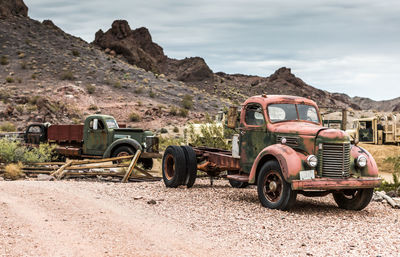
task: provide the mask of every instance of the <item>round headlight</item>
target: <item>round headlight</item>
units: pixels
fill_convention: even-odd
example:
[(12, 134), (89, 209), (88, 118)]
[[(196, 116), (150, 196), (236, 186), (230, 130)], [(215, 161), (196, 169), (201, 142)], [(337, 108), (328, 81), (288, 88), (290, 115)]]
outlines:
[(359, 157), (358, 155), (356, 162), (357, 166), (361, 168), (366, 166), (367, 164), (367, 158), (365, 156), (361, 155)]
[(306, 160), (306, 161), (308, 165), (309, 166), (313, 168), (317, 166), (318, 160), (316, 156), (314, 155), (309, 155)]

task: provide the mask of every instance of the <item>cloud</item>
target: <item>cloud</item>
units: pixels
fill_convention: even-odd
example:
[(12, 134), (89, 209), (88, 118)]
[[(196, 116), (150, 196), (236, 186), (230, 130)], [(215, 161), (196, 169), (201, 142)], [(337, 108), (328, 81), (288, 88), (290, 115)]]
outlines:
[(183, 58), (189, 56), (202, 56), (213, 70), (231, 73), (243, 73), (267, 76), (283, 65), (291, 68), (294, 73), (308, 83), (319, 88), (335, 92), (344, 92), (352, 96), (361, 95), (377, 100), (393, 98), (400, 95), (400, 89), (397, 85), (400, 78), (399, 67), (400, 19), (400, 2), (393, 0), (380, 1), (370, 0), (305, 0), (301, 1), (253, 0), (244, 1), (238, 0), (203, 0), (199, 1), (157, 0), (137, 1), (119, 0), (109, 1), (105, 0), (87, 1), (25, 0), (31, 17), (39, 20), (50, 19), (67, 32), (81, 37), (90, 43), (94, 38), (94, 33), (99, 29), (107, 30), (114, 19), (127, 19), (132, 28), (143, 26), (149, 28), (155, 42), (160, 44), (168, 56), (175, 58)]

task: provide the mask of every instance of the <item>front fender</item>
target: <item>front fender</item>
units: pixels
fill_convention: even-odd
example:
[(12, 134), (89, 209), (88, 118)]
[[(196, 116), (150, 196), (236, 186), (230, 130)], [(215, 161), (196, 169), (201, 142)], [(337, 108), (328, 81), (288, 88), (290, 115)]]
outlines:
[[(367, 158), (367, 166), (361, 169), (361, 176), (372, 177), (378, 177), (378, 168), (376, 163), (373, 157), (368, 151), (363, 148), (359, 146), (353, 145), (351, 149), (351, 154), (352, 158), (357, 159), (358, 156), (363, 155)], [(355, 162), (352, 166), (355, 168)]]
[(267, 147), (262, 150), (258, 155), (253, 164), (252, 167), (249, 178), (249, 183), (256, 183), (256, 177), (257, 173), (266, 160), (272, 159), (276, 159), (280, 165), (283, 176), (286, 181), (290, 181), (292, 178), (297, 177), (298, 173), (302, 170), (302, 159), (299, 153), (298, 153), (290, 147), (286, 145), (279, 144), (275, 144)]
[(103, 158), (107, 158), (111, 157), (113, 150), (122, 145), (128, 145), (132, 147), (137, 151), (138, 150), (143, 150), (142, 147), (139, 142), (134, 139), (128, 138), (122, 138), (124, 139), (119, 139), (113, 142), (106, 150), (103, 155)]

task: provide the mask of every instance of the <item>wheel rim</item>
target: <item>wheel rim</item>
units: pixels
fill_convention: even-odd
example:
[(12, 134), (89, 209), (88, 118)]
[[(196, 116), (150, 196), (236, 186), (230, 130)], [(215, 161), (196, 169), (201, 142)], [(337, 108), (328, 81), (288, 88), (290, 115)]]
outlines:
[(275, 171), (271, 171), (265, 176), (264, 180), (263, 193), (267, 200), (274, 203), (279, 201), (282, 195), (283, 187), (283, 182), (279, 172)]
[(120, 152), (119, 152), (116, 157), (130, 156), (129, 155), (129, 153), (124, 151)]
[(167, 179), (170, 180), (174, 177), (175, 169), (175, 164), (173, 155), (170, 154), (166, 156), (164, 163), (164, 173)]
[(355, 199), (360, 192), (360, 190), (344, 190), (342, 193), (344, 197), (345, 198), (349, 200), (351, 200)]

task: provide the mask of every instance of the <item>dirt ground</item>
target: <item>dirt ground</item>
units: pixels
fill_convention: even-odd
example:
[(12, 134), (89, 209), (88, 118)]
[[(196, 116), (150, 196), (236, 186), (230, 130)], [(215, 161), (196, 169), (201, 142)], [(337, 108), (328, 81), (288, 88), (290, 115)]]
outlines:
[(24, 181), (0, 182), (0, 256), (277, 256), (341, 256), (345, 255), (376, 256), (392, 256), (400, 253), (400, 210), (391, 209), (387, 204), (373, 202), (365, 209), (359, 212), (342, 210), (337, 208), (331, 196), (320, 198), (307, 198), (300, 196), (293, 210), (287, 212), (265, 209), (259, 204), (255, 188), (237, 189), (231, 188), (226, 180), (219, 180), (211, 187), (208, 180), (200, 179), (192, 189), (180, 188), (175, 189), (165, 188), (162, 182), (131, 183), (108, 183), (67, 181), (49, 182)]

